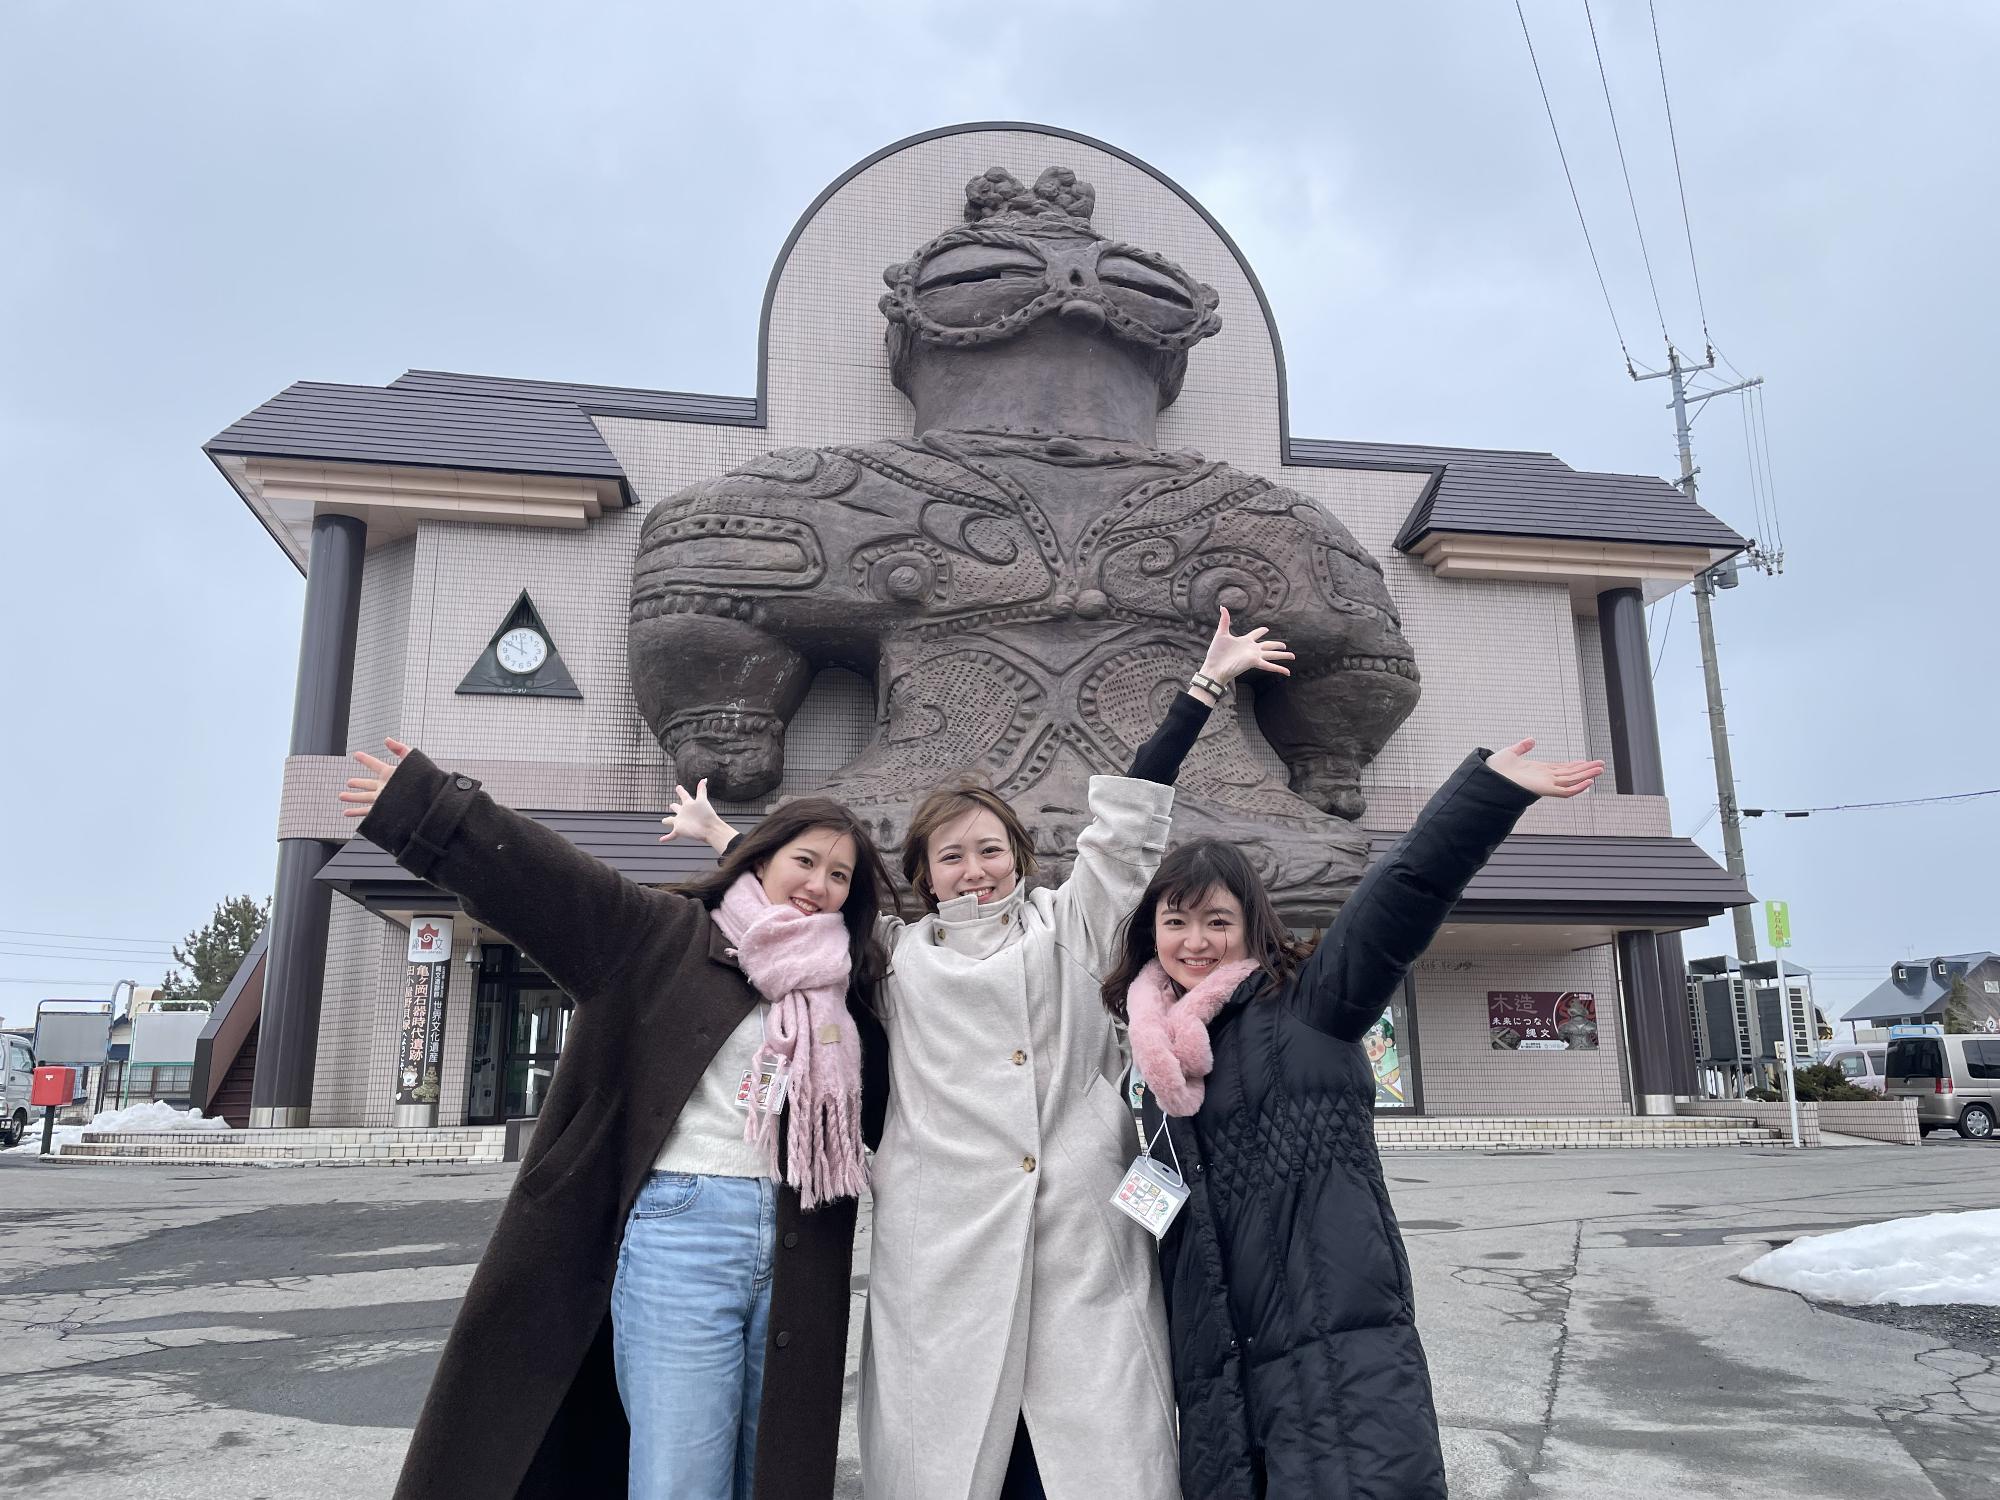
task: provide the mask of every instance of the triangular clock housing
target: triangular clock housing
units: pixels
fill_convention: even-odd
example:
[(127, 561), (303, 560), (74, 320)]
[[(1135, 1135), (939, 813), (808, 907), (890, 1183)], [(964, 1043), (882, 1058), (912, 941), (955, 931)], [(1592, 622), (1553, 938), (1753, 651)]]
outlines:
[(462, 694), (578, 698), (582, 696), (530, 598), (525, 590), (494, 634), (487, 647), (455, 692)]

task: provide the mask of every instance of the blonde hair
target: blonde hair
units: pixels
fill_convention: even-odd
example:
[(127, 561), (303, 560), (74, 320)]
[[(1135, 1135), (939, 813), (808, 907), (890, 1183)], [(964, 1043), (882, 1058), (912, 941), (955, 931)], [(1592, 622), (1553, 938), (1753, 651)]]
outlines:
[(938, 902), (928, 878), (928, 842), (939, 829), (961, 817), (981, 811), (992, 813), (1004, 827), (1014, 860), (1017, 880), (1024, 880), (1034, 873), (1036, 866), (1031, 837), (1013, 809), (990, 787), (969, 778), (935, 788), (913, 813), (902, 851), (902, 873), (928, 910), (936, 910)]

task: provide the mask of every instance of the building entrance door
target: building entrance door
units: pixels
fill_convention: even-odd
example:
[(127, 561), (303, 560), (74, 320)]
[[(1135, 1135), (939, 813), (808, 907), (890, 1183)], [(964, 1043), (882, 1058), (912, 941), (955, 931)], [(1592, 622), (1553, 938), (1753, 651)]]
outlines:
[(568, 995), (530, 966), (512, 946), (488, 945), (482, 951), (479, 989), (474, 1010), (468, 1064), (466, 1119), (471, 1124), (491, 1124), (538, 1115), (566, 1038), (571, 1005)]

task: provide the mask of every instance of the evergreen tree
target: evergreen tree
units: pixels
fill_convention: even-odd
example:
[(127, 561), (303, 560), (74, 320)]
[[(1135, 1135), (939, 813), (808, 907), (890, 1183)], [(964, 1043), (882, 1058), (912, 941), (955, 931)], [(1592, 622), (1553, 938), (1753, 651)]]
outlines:
[(173, 951), (175, 961), (185, 973), (168, 973), (162, 982), (159, 1006), (163, 1009), (189, 1009), (220, 1000), (246, 954), (264, 929), (268, 916), (268, 899), (261, 904), (246, 895), (232, 897), (217, 906), (208, 925), (192, 932)]
[(1983, 1027), (1971, 1008), (1969, 987), (1963, 975), (1954, 978), (1947, 998), (1944, 1019), (1944, 1030), (1949, 1034), (1966, 1034), (1983, 1032)]

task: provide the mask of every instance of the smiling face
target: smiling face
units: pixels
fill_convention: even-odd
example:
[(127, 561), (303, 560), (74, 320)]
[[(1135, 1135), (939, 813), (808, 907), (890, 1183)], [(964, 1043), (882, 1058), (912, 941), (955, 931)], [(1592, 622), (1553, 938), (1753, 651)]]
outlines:
[(1216, 883), (1180, 906), (1162, 902), (1154, 911), (1154, 939), (1158, 957), (1168, 977), (1183, 990), (1193, 989), (1221, 964), (1245, 957), (1245, 919), (1241, 901), (1224, 886)]
[(929, 887), (940, 904), (965, 895), (976, 895), (981, 904), (1004, 898), (1014, 890), (1018, 878), (1016, 861), (1007, 830), (997, 815), (985, 809), (975, 809), (939, 827), (926, 841), (926, 870)]
[(774, 905), (789, 904), (808, 915), (839, 910), (846, 900), (853, 880), (857, 853), (854, 837), (836, 828), (820, 827), (809, 829), (777, 849), (757, 873), (766, 898)]

